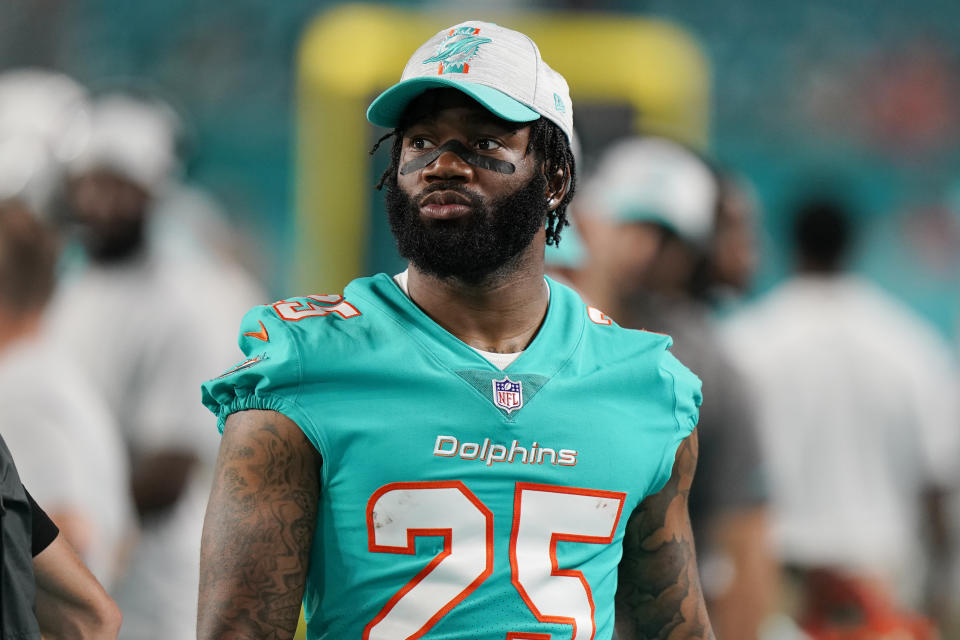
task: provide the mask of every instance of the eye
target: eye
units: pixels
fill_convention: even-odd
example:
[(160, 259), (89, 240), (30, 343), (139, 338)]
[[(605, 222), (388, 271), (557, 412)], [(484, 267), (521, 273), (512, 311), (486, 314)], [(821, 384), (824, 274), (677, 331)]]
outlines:
[(501, 148), (502, 146), (500, 143), (493, 139), (489, 138), (478, 138), (475, 143), (476, 148), (480, 150), (495, 150)]
[(413, 149), (422, 150), (426, 150), (431, 148), (434, 146), (432, 142), (422, 137), (418, 136), (413, 136), (410, 141), (410, 145)]

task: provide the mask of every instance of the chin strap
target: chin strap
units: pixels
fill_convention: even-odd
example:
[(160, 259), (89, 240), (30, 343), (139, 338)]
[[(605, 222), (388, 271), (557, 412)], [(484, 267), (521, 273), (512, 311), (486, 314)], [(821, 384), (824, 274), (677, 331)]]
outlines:
[(402, 176), (422, 169), (428, 166), (438, 159), (441, 155), (449, 151), (454, 153), (465, 162), (473, 166), (506, 174), (512, 174), (515, 170), (515, 165), (509, 162), (482, 155), (469, 148), (457, 140), (451, 140), (429, 152), (404, 164), (399, 171)]

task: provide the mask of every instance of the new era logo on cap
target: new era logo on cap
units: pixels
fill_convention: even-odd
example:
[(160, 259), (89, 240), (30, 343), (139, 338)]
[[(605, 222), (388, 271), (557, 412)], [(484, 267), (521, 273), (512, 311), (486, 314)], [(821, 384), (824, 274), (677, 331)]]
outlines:
[(500, 118), (516, 122), (530, 122), (543, 116), (558, 125), (568, 138), (572, 139), (572, 105), (566, 80), (543, 61), (535, 43), (526, 35), (492, 23), (469, 21), (444, 29), (421, 46), (408, 61), (399, 82), (382, 93), (368, 108), (367, 117), (374, 124), (387, 127), (397, 127), (406, 105), (423, 92), (432, 88), (449, 87), (463, 91)]

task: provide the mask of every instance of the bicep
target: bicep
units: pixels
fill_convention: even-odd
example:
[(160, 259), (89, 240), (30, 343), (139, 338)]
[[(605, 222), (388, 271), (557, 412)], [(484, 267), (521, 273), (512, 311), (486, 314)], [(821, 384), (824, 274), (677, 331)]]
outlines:
[(233, 414), (227, 420), (218, 456), (213, 487), (205, 516), (201, 548), (201, 575), (198, 638), (215, 638), (231, 632), (258, 637), (292, 634), (296, 627), (306, 576), (319, 496), (318, 468), (320, 463), (319, 455), (296, 424), (287, 417), (272, 411), (249, 410)]
[(670, 479), (658, 493), (647, 497), (632, 514), (628, 522), (623, 545), (623, 557), (620, 564), (616, 600), (616, 628), (619, 639), (713, 638), (699, 582), (694, 544), (687, 507), (688, 498), (697, 460), (697, 434), (696, 430), (678, 446)]

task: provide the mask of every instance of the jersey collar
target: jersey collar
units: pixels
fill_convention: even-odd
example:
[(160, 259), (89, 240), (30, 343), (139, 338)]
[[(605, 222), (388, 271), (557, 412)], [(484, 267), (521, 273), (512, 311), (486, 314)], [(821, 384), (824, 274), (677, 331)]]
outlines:
[[(550, 377), (567, 362), (582, 339), (586, 312), (583, 303), (573, 290), (546, 277), (550, 295), (546, 316), (539, 330), (530, 344), (504, 371), (508, 373), (534, 373)], [(495, 366), (472, 348), (442, 327), (426, 314), (406, 295), (389, 275), (382, 273), (366, 280), (372, 297), (368, 301), (389, 310), (405, 330), (427, 350), (433, 352), (446, 367), (455, 370), (467, 368), (498, 370)]]

